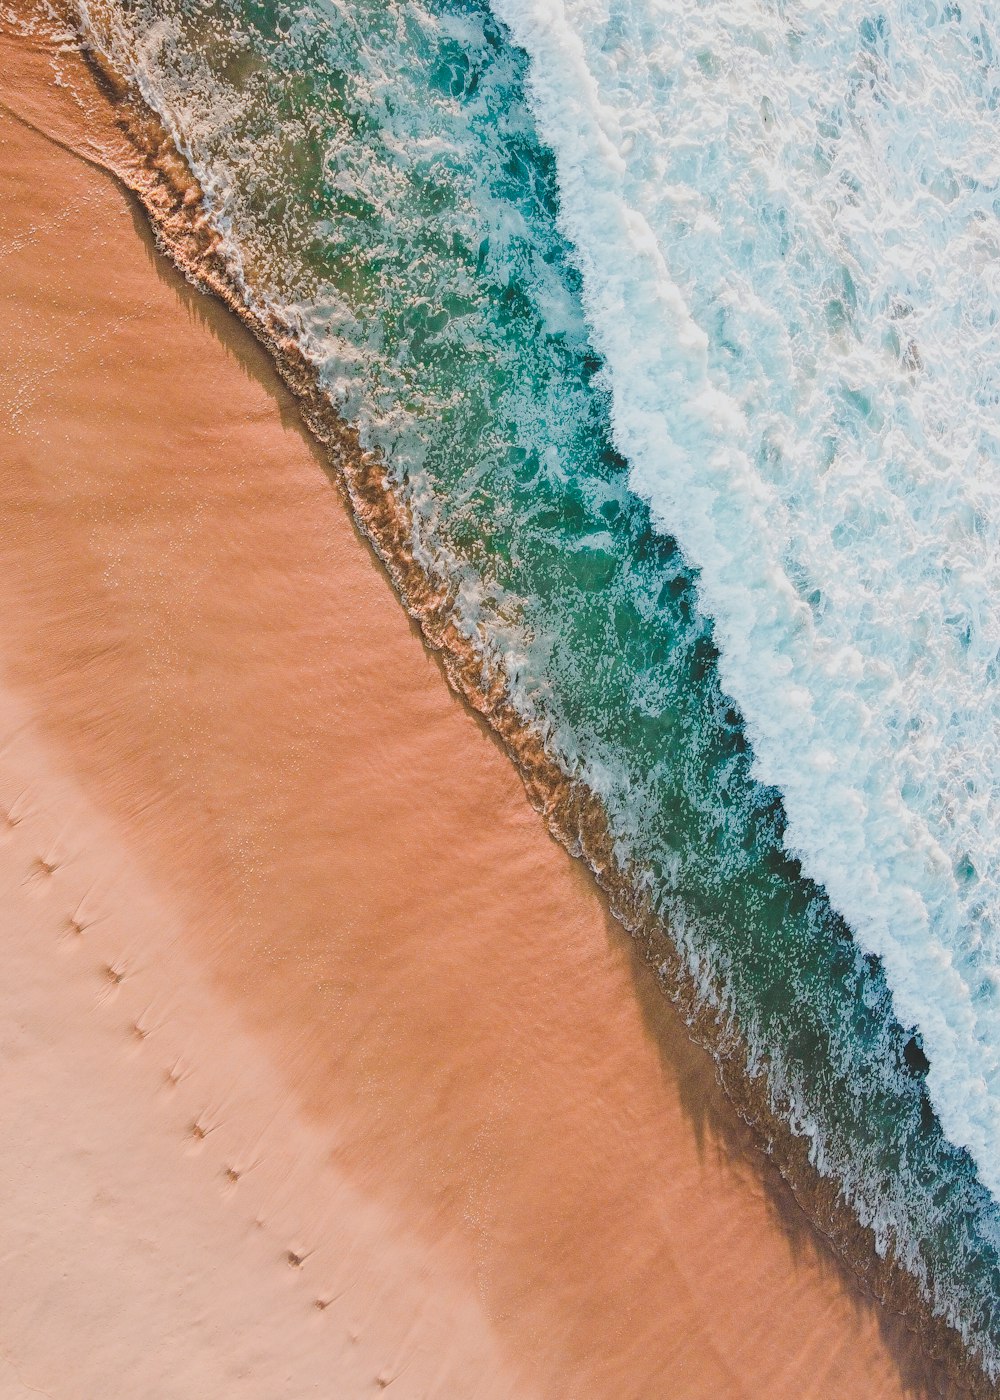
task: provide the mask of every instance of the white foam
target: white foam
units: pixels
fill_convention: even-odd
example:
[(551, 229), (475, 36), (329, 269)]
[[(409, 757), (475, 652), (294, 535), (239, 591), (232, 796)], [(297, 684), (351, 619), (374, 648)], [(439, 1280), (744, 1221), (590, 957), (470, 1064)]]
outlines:
[(1000, 135), (997, 13), (991, 5), (894, 0), (877, 12), (859, 3), (638, 0), (493, 0), (494, 9), (531, 57), (531, 96), (542, 134), (557, 156), (564, 230), (577, 249), (591, 334), (611, 373), (616, 444), (631, 465), (631, 483), (700, 571), (701, 602), (715, 622), (723, 683), (744, 711), (760, 777), (783, 790), (789, 820), (787, 842), (851, 924), (862, 946), (882, 956), (901, 1022), (919, 1026), (931, 1063), (928, 1087), (949, 1138), (973, 1151), (985, 1183), (1000, 1198), (1000, 594)]

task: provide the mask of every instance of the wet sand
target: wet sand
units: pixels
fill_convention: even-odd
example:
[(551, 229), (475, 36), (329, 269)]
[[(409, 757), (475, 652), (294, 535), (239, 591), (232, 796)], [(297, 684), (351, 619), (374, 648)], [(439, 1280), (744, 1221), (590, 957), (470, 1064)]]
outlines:
[(0, 918), (8, 961), (0, 1068), (0, 1393), (68, 1396), (394, 1395), (796, 1400), (950, 1394), (887, 1315), (859, 1292), (758, 1154), (588, 877), (546, 834), (505, 754), (447, 686), (363, 541), (265, 354), (224, 308), (193, 291), (155, 251), (136, 206), (92, 159), (115, 132), (101, 125), (99, 93), (71, 53), (53, 60), (45, 45), (7, 36), (0, 45), (0, 402), (0, 819)]

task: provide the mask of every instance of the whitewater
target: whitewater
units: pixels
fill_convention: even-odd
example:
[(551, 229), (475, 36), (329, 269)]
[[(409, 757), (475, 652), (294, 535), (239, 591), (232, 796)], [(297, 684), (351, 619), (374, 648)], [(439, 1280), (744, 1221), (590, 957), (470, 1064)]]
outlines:
[[(451, 623), (561, 770), (598, 795), (630, 893), (661, 921), (674, 955), (657, 968), (668, 996), (687, 988), (734, 1096), (752, 1116), (761, 1103), (791, 1131), (802, 1199), (824, 1177), (815, 1213), (829, 1234), (829, 1183), (878, 1255), (902, 1265), (994, 1376), (1000, 1375), (1000, 1166), (998, 1152), (996, 656), (1000, 505), (995, 467), (998, 147), (991, 15), (967, 9), (757, 6), (461, 0), (87, 0), (80, 18), (93, 43), (136, 84), (194, 170), (237, 297), (304, 350), (332, 404), (381, 463), (412, 518), (412, 551), (449, 605)], [(857, 1231), (838, 1237), (854, 1260)]]
[(710, 3), (688, 6), (660, 0), (494, 0), (495, 10), (530, 56), (529, 96), (544, 138), (557, 154), (562, 226), (577, 253), (589, 326), (612, 379), (614, 441), (630, 465), (630, 482), (698, 571), (699, 598), (714, 624), (723, 686), (742, 707), (760, 779), (781, 789), (787, 813), (786, 845), (825, 888), (863, 946), (882, 959), (901, 1020), (919, 1027), (930, 1064), (927, 1086), (948, 1136), (972, 1151), (984, 1182), (1000, 1197), (1000, 420), (1000, 133), (996, 11), (989, 5)]

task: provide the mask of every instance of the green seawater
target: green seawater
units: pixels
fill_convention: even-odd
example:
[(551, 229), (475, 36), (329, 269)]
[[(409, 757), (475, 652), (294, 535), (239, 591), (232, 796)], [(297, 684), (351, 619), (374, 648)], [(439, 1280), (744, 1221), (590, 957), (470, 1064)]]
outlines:
[(94, 12), (98, 35), (119, 66), (134, 72), (193, 163), (254, 300), (280, 310), (319, 365), (333, 400), (384, 458), (415, 510), (418, 549), (452, 580), (460, 623), (506, 670), (514, 699), (570, 773), (582, 775), (604, 799), (617, 839), (723, 1021), (734, 1019), (752, 1050), (751, 1072), (766, 1076), (774, 1105), (808, 1141), (817, 1169), (834, 1176), (882, 1249), (894, 1248), (992, 1367), (1000, 1360), (1000, 1235), (994, 1206), (966, 1155), (945, 1141), (924, 1089), (922, 1054), (908, 1027), (899, 1027), (879, 964), (863, 957), (822, 893), (784, 850), (781, 796), (756, 782), (741, 716), (720, 688), (712, 628), (698, 610), (697, 581), (674, 541), (653, 530), (646, 507), (628, 491), (626, 465), (612, 449), (607, 387), (583, 320), (573, 255), (558, 233), (554, 161), (539, 144), (524, 93), (525, 61), (483, 4), (446, 0), (275, 5), (238, 0), (138, 0)]

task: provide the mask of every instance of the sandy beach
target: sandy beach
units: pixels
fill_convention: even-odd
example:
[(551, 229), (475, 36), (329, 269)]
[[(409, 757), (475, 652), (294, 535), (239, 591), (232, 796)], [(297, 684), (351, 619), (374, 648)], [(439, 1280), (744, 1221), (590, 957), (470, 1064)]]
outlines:
[(844, 1400), (955, 1394), (888, 1313), (865, 1296), (803, 1217), (722, 1096), (709, 1058), (694, 1047), (584, 870), (549, 837), (502, 748), (453, 692), (398, 602), (264, 352), (225, 308), (193, 290), (156, 250), (138, 205), (103, 167), (118, 138), (89, 72), (74, 52), (11, 32), (0, 34), (0, 325), (0, 920), (8, 971), (0, 990), (0, 1394), (64, 1400), (368, 1395), (636, 1400)]

